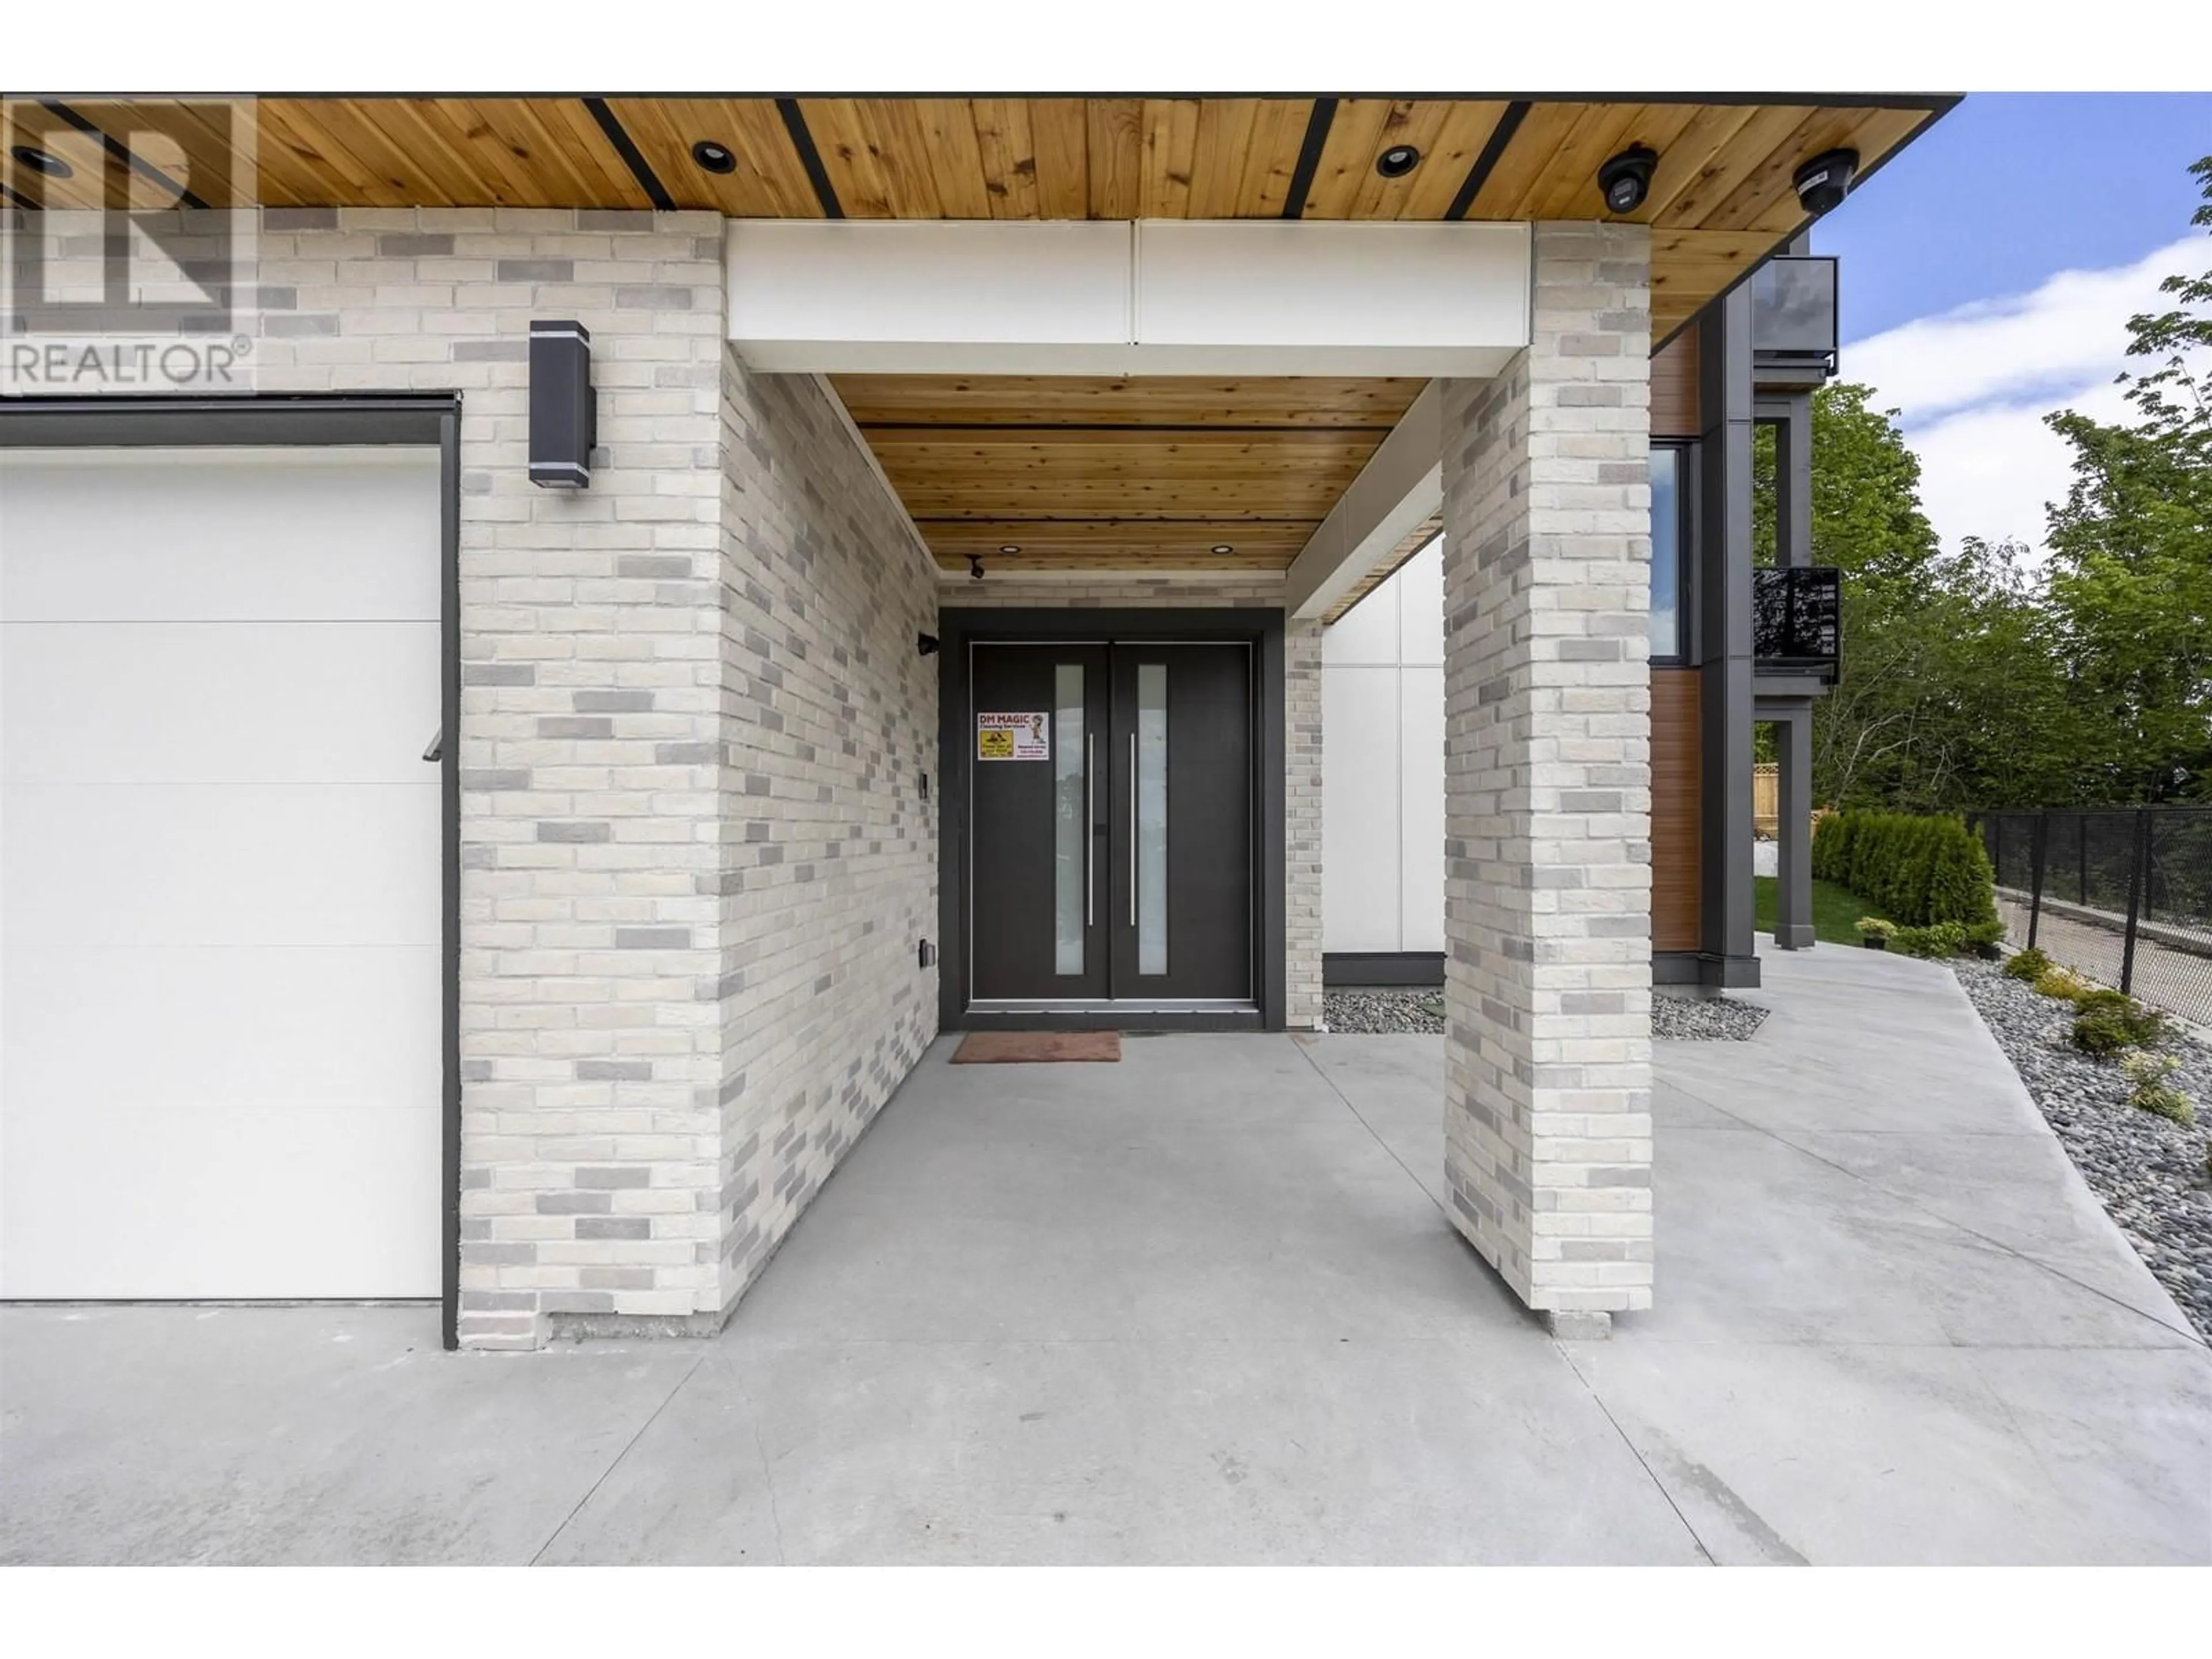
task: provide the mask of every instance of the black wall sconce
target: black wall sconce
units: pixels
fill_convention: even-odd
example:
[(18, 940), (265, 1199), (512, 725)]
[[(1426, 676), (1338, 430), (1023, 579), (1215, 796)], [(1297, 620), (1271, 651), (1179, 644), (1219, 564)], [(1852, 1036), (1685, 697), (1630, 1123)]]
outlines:
[(588, 489), (592, 453), (596, 442), (595, 398), (591, 379), (589, 331), (574, 320), (532, 320), (530, 325), (528, 471), (532, 483), (548, 488)]
[(920, 656), (927, 658), (938, 653), (940, 647), (940, 641), (937, 635), (926, 632), (920, 632), (917, 635), (917, 650)]

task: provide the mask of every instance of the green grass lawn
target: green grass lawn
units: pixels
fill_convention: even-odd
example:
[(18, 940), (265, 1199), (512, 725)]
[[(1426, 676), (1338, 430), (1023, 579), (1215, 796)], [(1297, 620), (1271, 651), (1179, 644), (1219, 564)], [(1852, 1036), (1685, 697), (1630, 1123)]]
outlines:
[[(1860, 917), (1882, 914), (1840, 884), (1816, 878), (1812, 884), (1812, 907), (1815, 937), (1819, 941), (1857, 945), (1861, 941), (1855, 925)], [(1755, 927), (1759, 932), (1771, 935), (1775, 929), (1777, 906), (1777, 878), (1754, 876)]]

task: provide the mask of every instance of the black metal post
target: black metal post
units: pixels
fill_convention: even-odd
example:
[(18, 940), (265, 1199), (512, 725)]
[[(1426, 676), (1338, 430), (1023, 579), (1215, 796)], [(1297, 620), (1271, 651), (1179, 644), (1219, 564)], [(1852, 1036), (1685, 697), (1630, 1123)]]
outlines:
[(2047, 851), (2047, 836), (2050, 814), (2046, 811), (2037, 815), (2033, 825), (2031, 841), (2031, 908), (2027, 945), (2031, 949), (2036, 947)]
[(2139, 918), (2145, 872), (2148, 860), (2150, 823), (2148, 811), (2142, 808), (2136, 809), (2134, 855), (2131, 864), (2120, 988), (2123, 993), (2131, 994)]

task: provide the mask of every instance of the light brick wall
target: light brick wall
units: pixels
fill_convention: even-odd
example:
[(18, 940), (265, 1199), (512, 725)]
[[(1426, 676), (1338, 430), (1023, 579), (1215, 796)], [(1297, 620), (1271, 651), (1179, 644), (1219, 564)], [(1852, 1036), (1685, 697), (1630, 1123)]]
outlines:
[(937, 628), (936, 574), (829, 398), (811, 377), (749, 374), (730, 353), (723, 374), (722, 702), (728, 751), (720, 870), (722, 1058), (720, 1306), (732, 1304), (937, 1031), (937, 969), (917, 967), (918, 942), (936, 936), (938, 832), (933, 801), (921, 800), (919, 773), (937, 773), (938, 662), (918, 654), (917, 634)]
[(1648, 1308), (1651, 1297), (1649, 684), (1649, 244), (1644, 227), (1546, 224), (1536, 227), (1532, 343), (1495, 381), (1443, 385), (1446, 662), (1447, 1168), (1455, 1222), (1529, 1306), (1553, 1312), (1563, 1328), (1595, 1331), (1615, 1311)]
[[(1291, 1030), (1314, 1029), (1321, 1024), (1322, 1010), (1322, 623), (1287, 620), (1285, 637), (1285, 1025)], [(1043, 580), (988, 576), (983, 582), (961, 579), (939, 587), (941, 604), (951, 607), (1099, 609), (1153, 606), (1283, 609), (1285, 580), (1265, 574)]]
[[(854, 441), (811, 378), (747, 376), (727, 353), (720, 216), (500, 209), (270, 210), (262, 216), (255, 366), (260, 391), (460, 392), (462, 1342), (473, 1347), (532, 1346), (564, 1329), (713, 1329), (934, 1032), (935, 980), (915, 958), (935, 918), (935, 828), (915, 775), (934, 762), (936, 678), (914, 642), (935, 620), (935, 576)], [(600, 447), (588, 491), (540, 490), (526, 480), (528, 323), (546, 317), (577, 318), (592, 331)]]
[[(723, 824), (720, 556), (722, 228), (719, 216), (552, 210), (270, 210), (261, 228), (262, 391), (458, 390), (461, 396), (462, 1340), (471, 1346), (534, 1346), (563, 1320), (624, 1316), (709, 1322), (720, 1312), (722, 1025), (718, 872)], [(541, 490), (526, 479), (528, 321), (574, 317), (591, 329), (601, 450), (589, 491)]]

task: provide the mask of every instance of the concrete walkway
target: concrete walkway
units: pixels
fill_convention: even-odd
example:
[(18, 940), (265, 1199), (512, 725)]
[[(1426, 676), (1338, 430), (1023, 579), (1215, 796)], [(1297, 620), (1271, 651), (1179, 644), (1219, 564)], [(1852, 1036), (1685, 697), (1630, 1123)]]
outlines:
[(1659, 1107), (1660, 1306), (1602, 1344), (1553, 1343), (1450, 1231), (1437, 1205), (1440, 1038), (1133, 1037), (1120, 1066), (948, 1067), (942, 1042), (855, 1150), (721, 1338), (705, 1344), (593, 1345), (525, 1356), (441, 1355), (428, 1309), (6, 1309), (0, 1316), (0, 1560), (18, 1561), (1294, 1562), (2212, 1561), (2212, 1360), (2080, 1184), (1943, 969), (1833, 947), (1769, 960), (1772, 1019), (1753, 1044), (1662, 1044)]

